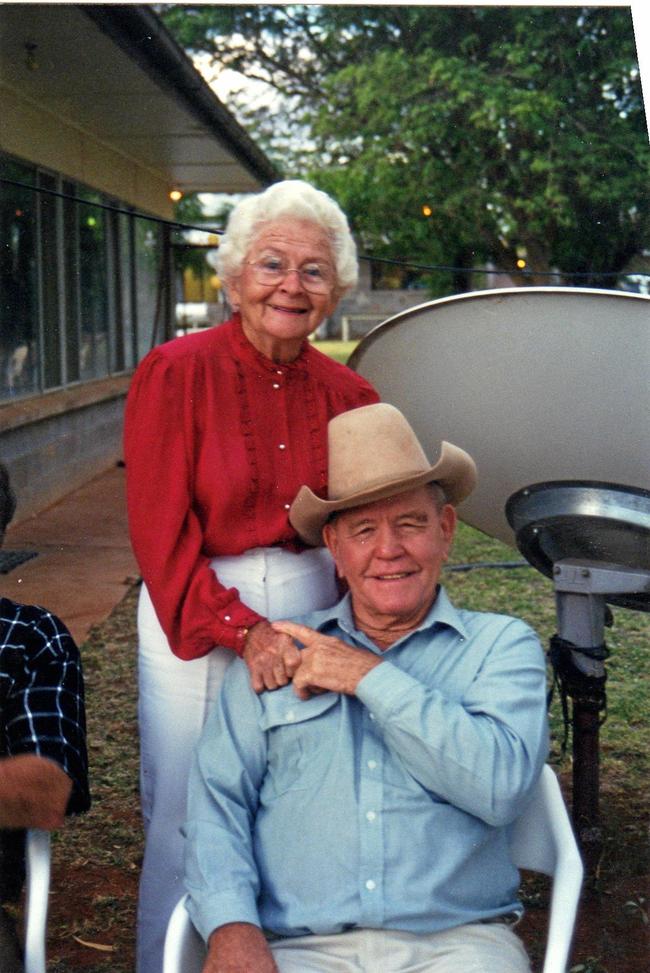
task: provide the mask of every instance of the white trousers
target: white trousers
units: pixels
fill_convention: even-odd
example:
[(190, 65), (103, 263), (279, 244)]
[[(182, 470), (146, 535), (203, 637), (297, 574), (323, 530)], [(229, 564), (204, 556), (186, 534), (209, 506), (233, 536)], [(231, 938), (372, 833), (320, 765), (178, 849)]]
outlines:
[[(138, 607), (139, 673), (140, 786), (145, 835), (145, 852), (140, 884), (138, 915), (137, 973), (161, 973), (164, 936), (169, 916), (183, 892), (183, 841), (180, 829), (185, 819), (190, 758), (208, 713), (218, 693), (226, 668), (235, 656), (231, 650), (218, 647), (200, 660), (183, 661), (174, 656), (158, 621), (147, 590), (143, 584)], [(324, 548), (295, 554), (280, 548), (257, 548), (236, 557), (216, 557), (210, 564), (222, 583), (237, 588), (244, 603), (268, 619), (277, 620), (333, 605), (338, 597), (333, 562)]]
[(280, 973), (530, 973), (530, 964), (521, 940), (507, 925), (496, 923), (473, 923), (436, 933), (421, 935), (394, 930), (361, 929), (325, 936), (308, 936), (271, 942), (270, 946)]

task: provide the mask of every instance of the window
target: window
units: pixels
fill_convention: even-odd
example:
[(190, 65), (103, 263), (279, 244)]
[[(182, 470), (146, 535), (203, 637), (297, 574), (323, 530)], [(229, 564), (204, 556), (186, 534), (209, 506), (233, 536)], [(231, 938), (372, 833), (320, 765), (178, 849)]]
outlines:
[(121, 288), (121, 304), (124, 368), (132, 368), (138, 359), (136, 342), (137, 336), (136, 297), (136, 274), (134, 254), (135, 250), (135, 218), (120, 214), (118, 218), (120, 272)]
[(159, 227), (148, 221), (136, 217), (135, 222), (135, 251), (138, 334), (138, 358), (140, 359), (156, 344), (162, 340), (161, 327), (161, 309), (162, 290), (161, 285), (162, 239)]
[[(65, 378), (69, 384), (80, 380), (80, 352), (81, 338), (80, 333), (81, 299), (79, 257), (79, 239), (77, 210), (78, 204), (70, 198), (64, 198), (62, 202), (63, 216), (63, 251), (64, 273), (66, 352), (67, 373)], [(65, 197), (74, 197), (76, 193), (76, 185), (65, 180), (62, 184), (62, 191)]]
[(164, 340), (162, 286), (166, 264), (166, 238), (158, 221), (128, 214), (124, 205), (74, 181), (0, 154), (0, 210), (0, 403), (131, 369), (157, 343)]
[[(77, 203), (77, 217), (79, 256), (79, 280), (82, 297), (81, 304), (81, 315), (80, 376), (83, 381), (109, 374), (108, 320), (107, 267), (107, 225), (106, 212), (97, 206)], [(76, 195), (91, 203), (102, 202), (98, 194), (78, 189)]]
[[(0, 195), (0, 400), (35, 393), (39, 387), (38, 319), (36, 234), (37, 220), (37, 198), (32, 190), (2, 183)], [(10, 181), (34, 185), (35, 173), (31, 168), (0, 158), (0, 176)]]
[[(43, 351), (41, 365), (43, 388), (48, 389), (58, 387), (62, 384), (61, 310), (59, 304), (60, 293), (59, 284), (59, 245), (58, 216), (59, 210), (58, 199), (48, 192), (38, 193), (38, 205), (40, 232), (39, 237), (40, 250), (39, 259), (40, 276), (41, 344)], [(55, 192), (57, 187), (55, 177), (39, 171), (38, 184), (41, 188)]]

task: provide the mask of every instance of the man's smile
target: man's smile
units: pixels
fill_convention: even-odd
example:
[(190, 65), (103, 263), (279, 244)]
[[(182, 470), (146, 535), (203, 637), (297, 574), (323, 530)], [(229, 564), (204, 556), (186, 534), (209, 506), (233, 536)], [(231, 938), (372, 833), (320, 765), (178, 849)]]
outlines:
[(415, 571), (404, 571), (402, 572), (386, 573), (373, 575), (369, 576), (372, 580), (385, 581), (401, 580), (405, 578), (410, 577), (416, 573)]

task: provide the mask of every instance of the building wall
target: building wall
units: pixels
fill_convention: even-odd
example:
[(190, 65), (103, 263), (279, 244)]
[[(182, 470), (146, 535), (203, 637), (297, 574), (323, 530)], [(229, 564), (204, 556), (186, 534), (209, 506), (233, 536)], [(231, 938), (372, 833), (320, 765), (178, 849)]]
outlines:
[(25, 160), (55, 171), (121, 199), (140, 210), (165, 218), (173, 218), (173, 208), (168, 196), (168, 183), (157, 173), (142, 166), (63, 118), (34, 103), (5, 85), (0, 85), (0, 101), (2, 105), (2, 123), (0, 127), (0, 149)]
[[(139, 313), (138, 334), (133, 339), (137, 346), (130, 361), (128, 355), (120, 373), (51, 390), (41, 388), (36, 394), (8, 400), (0, 394), (0, 460), (8, 467), (18, 499), (17, 520), (37, 513), (83, 483), (114, 465), (122, 457), (122, 425), (125, 399), (134, 358), (141, 358), (149, 346), (153, 297), (138, 287), (137, 301)], [(0, 126), (0, 152), (112, 197), (121, 205), (134, 207), (137, 211), (168, 219), (173, 217), (173, 207), (168, 195), (168, 180), (98, 139), (67, 118), (53, 112), (5, 84), (0, 84), (1, 121)], [(40, 324), (33, 327), (41, 342), (39, 372), (48, 348), (42, 334), (42, 296), (35, 300)], [(71, 315), (62, 308), (63, 328), (70, 327)], [(114, 324), (110, 321), (107, 333), (114, 343)], [(0, 340), (0, 364), (7, 365)], [(42, 271), (35, 286), (42, 293)], [(114, 313), (115, 300), (107, 302)], [(128, 289), (127, 273), (122, 288)]]
[(1, 459), (10, 471), (11, 481), (18, 498), (15, 521), (22, 520), (37, 513), (89, 480), (112, 466), (122, 458), (122, 427), (125, 396), (128, 388), (128, 376), (89, 383), (74, 390), (57, 392), (5, 406), (2, 415), (4, 427), (0, 437)]
[(168, 280), (171, 269), (161, 227), (155, 221), (39, 193), (41, 183), (72, 196), (83, 196), (122, 208), (129, 205), (124, 198), (109, 196), (96, 183), (81, 183), (64, 172), (0, 151), (0, 175), (13, 181), (0, 187), (0, 459), (8, 468), (19, 499), (17, 518), (29, 517), (114, 464), (121, 456), (123, 408), (132, 369), (154, 344), (168, 337), (164, 305), (172, 292), (160, 284), (164, 275)]

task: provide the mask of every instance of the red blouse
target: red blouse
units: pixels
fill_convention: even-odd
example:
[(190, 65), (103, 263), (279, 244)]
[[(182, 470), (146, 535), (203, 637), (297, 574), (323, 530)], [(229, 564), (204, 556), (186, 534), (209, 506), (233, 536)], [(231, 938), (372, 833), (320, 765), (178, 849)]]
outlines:
[(240, 601), (237, 590), (221, 585), (208, 564), (216, 555), (236, 555), (254, 547), (284, 545), (297, 552), (305, 548), (288, 521), (288, 508), (302, 483), (326, 497), (327, 467), (327, 422), (341, 412), (378, 401), (378, 395), (367, 381), (305, 343), (298, 359), (288, 364), (276, 364), (256, 351), (243, 334), (238, 315), (226, 324), (158, 346), (140, 363), (131, 383), (125, 413), (125, 452), (129, 524), (133, 548), (160, 622), (176, 655), (185, 660), (204, 656), (217, 644), (236, 649), (238, 628), (251, 626), (262, 618)]

